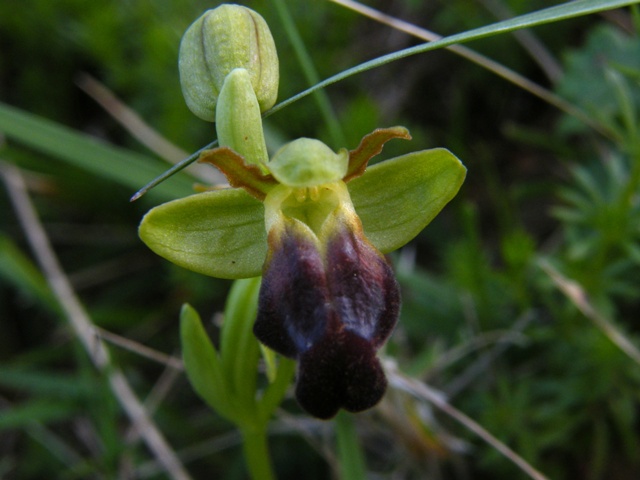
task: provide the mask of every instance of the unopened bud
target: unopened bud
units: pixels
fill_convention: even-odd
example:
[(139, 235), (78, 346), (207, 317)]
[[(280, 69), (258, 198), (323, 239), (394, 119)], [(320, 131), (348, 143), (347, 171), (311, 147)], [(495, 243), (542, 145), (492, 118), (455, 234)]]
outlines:
[(249, 73), (245, 69), (239, 68), (233, 70), (226, 78), (220, 93), (216, 114), (216, 129), (220, 146), (227, 146), (243, 156), (246, 163), (256, 165), (265, 165), (268, 160), (268, 155), (263, 132), (260, 111), (256, 96), (251, 86)]
[(266, 111), (274, 105), (277, 97), (279, 77), (279, 68), (276, 47), (267, 23), (259, 14), (248, 8), (238, 5), (224, 4), (216, 8), (207, 11), (187, 29), (181, 42), (179, 57), (180, 80), (184, 97), (188, 106), (192, 112), (201, 118), (210, 121), (215, 121), (215, 111), (220, 91), (228, 74), (236, 68), (242, 68), (248, 71), (261, 111)]

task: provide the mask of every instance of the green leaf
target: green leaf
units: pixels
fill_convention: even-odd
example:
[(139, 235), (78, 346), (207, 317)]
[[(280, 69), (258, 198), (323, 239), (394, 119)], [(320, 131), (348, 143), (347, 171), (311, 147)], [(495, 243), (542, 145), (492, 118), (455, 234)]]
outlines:
[(233, 284), (226, 301), (223, 324), (221, 329), (220, 344), (220, 356), (224, 373), (231, 388), (240, 414), (245, 422), (250, 424), (254, 420), (256, 412), (256, 391), (259, 354), (259, 344), (253, 333), (253, 324), (257, 316), (258, 302), (258, 297), (261, 281), (260, 277), (236, 280)]
[(86, 379), (79, 379), (77, 375), (69, 374), (62, 374), (50, 369), (46, 369), (16, 365), (6, 364), (0, 366), (0, 387), (5, 388), (38, 397), (69, 399), (87, 401), (95, 394), (98, 385)]
[(0, 234), (0, 278), (14, 285), (20, 293), (34, 300), (51, 311), (58, 313), (59, 309), (58, 302), (50, 290), (46, 280), (34, 264), (15, 245), (8, 237)]
[(207, 334), (196, 311), (190, 305), (184, 304), (180, 315), (181, 323), (181, 339), (183, 354), (183, 359), (188, 378), (195, 391), (218, 413), (231, 421), (235, 421), (236, 415), (235, 403), (229, 385), (226, 380), (218, 355)]
[[(0, 131), (8, 137), (48, 155), (52, 156), (90, 172), (100, 177), (110, 179), (125, 186), (136, 189), (165, 170), (166, 164), (147, 156), (111, 146), (86, 135), (80, 134), (69, 128), (13, 107), (0, 103)], [(158, 188), (156, 193), (166, 198), (182, 197), (193, 192), (192, 183), (186, 176), (176, 178)]]
[[(259, 413), (259, 418), (266, 424), (282, 401), (294, 377), (296, 366), (296, 362), (278, 354), (277, 363), (277, 369), (275, 372), (275, 377), (265, 389), (258, 403)], [(264, 346), (264, 350), (270, 350), (275, 357), (275, 353)]]
[(141, 223), (139, 230), (140, 237), (155, 253), (180, 266), (199, 273), (221, 278), (239, 278), (252, 277), (260, 275), (267, 249), (266, 233), (264, 223), (264, 206), (242, 189), (229, 189), (203, 193), (176, 200), (156, 207), (147, 213)]
[(608, 77), (613, 72), (640, 72), (640, 39), (634, 35), (627, 35), (619, 28), (605, 24), (596, 26), (590, 30), (583, 47), (565, 53), (565, 72), (556, 86), (556, 90), (560, 95), (613, 128), (620, 128), (617, 124), (619, 115), (628, 107), (637, 107), (640, 103), (640, 93), (637, 88), (630, 90), (628, 98), (622, 103), (617, 96), (616, 85)]
[(442, 209), (457, 193), (465, 178), (466, 168), (452, 153), (445, 149), (438, 148), (408, 154), (375, 165), (367, 169), (366, 173), (348, 183), (348, 188), (356, 210), (363, 224), (365, 235), (381, 252), (387, 253), (403, 246), (415, 237)]
[(265, 366), (265, 373), (270, 384), (274, 382), (276, 378), (277, 372), (277, 361), (276, 352), (272, 350), (264, 345), (259, 343), (261, 355)]

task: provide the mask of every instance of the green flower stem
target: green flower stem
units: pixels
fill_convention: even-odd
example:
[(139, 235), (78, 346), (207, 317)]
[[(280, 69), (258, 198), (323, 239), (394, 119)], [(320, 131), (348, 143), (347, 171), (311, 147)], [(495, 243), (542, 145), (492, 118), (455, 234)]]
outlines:
[(275, 476), (268, 449), (267, 432), (266, 427), (257, 427), (243, 427), (242, 432), (244, 454), (250, 473), (252, 480), (275, 480)]
[(340, 468), (340, 478), (344, 480), (366, 480), (366, 473), (364, 457), (355, 428), (353, 416), (343, 411), (337, 415), (335, 422), (337, 441), (337, 446)]
[(244, 455), (249, 472), (254, 480), (275, 479), (268, 451), (267, 427), (274, 412), (282, 400), (294, 376), (295, 361), (285, 358), (279, 358), (274, 372), (275, 378), (259, 395), (257, 387), (257, 368), (260, 351), (257, 341), (252, 333), (253, 320), (256, 316), (260, 277), (236, 280), (229, 293), (225, 309), (225, 318), (221, 329), (220, 352), (212, 345), (198, 314), (192, 307), (184, 305), (181, 315), (181, 333), (185, 365), (189, 379), (197, 393), (219, 414), (235, 424), (242, 433)]
[(290, 384), (293, 381), (296, 367), (296, 361), (281, 356), (278, 360), (278, 365), (275, 378), (274, 380), (265, 391), (263, 396), (258, 403), (258, 413), (260, 421), (266, 424), (269, 420), (278, 406), (282, 401)]

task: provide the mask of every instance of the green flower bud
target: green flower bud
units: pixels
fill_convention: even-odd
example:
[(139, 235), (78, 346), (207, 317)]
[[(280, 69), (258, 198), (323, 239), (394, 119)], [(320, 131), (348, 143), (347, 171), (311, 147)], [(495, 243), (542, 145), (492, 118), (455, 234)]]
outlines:
[(221, 89), (215, 119), (219, 145), (223, 147), (227, 146), (244, 157), (246, 164), (265, 165), (269, 159), (263, 132), (259, 105), (250, 80), (250, 75), (246, 69), (238, 68), (228, 74)]
[(277, 53), (274, 41), (268, 26), (263, 18), (257, 12), (242, 6), (225, 4), (207, 11), (187, 29), (181, 42), (179, 56), (179, 66), (181, 86), (187, 105), (194, 114), (208, 121), (215, 121), (215, 109), (219, 94), (227, 75), (236, 68), (243, 68), (247, 70), (262, 113), (272, 107), (276, 102), (279, 78), (279, 69)]

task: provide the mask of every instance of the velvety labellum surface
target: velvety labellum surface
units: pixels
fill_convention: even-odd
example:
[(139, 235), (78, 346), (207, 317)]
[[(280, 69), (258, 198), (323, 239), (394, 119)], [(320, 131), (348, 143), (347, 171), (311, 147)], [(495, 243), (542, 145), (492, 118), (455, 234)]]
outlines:
[(269, 254), (265, 266), (254, 333), (261, 342), (281, 354), (299, 360), (296, 396), (302, 407), (317, 418), (331, 418), (342, 408), (354, 412), (370, 408), (380, 400), (386, 390), (386, 380), (375, 351), (385, 342), (397, 322), (400, 302), (399, 289), (391, 268), (383, 257), (364, 237), (357, 217), (351, 219), (338, 209), (328, 221), (330, 230), (321, 243), (310, 228), (298, 220), (285, 217), (269, 234)]

